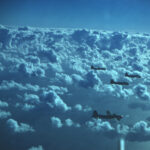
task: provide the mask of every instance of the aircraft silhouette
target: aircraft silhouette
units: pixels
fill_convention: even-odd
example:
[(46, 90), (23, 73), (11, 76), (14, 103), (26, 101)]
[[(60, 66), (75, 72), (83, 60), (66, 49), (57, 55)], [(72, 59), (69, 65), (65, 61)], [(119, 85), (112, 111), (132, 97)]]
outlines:
[(125, 73), (126, 78), (127, 77), (136, 78), (141, 78), (141, 76), (140, 75), (136, 75), (132, 74), (132, 76), (130, 73), (130, 75), (127, 73)]
[(96, 119), (100, 118), (101, 119), (117, 119), (119, 122), (123, 117), (124, 116), (113, 114), (111, 114), (110, 111), (106, 111), (106, 115), (97, 114), (99, 113), (95, 110), (94, 109), (92, 117)]
[(123, 85), (129, 85), (129, 83), (127, 82), (116, 82), (112, 79), (111, 78), (110, 84), (114, 84)]
[(106, 68), (98, 68), (100, 67), (97, 68), (92, 65), (91, 68), (91, 69), (96, 70), (106, 70)]

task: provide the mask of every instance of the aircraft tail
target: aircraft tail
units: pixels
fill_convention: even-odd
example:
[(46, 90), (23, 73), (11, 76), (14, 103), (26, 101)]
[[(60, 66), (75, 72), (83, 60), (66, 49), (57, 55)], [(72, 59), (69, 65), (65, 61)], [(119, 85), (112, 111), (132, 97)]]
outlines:
[(92, 117), (94, 118), (98, 118), (98, 112), (95, 110), (94, 109)]
[(95, 66), (91, 65), (91, 69), (94, 69), (94, 67)]
[(114, 82), (113, 78), (112, 80), (111, 78), (110, 83), (113, 84)]

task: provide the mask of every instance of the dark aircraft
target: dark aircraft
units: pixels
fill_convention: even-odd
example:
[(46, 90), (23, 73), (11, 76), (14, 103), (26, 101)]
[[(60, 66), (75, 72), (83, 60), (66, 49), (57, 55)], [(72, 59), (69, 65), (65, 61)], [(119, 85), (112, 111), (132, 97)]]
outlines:
[(111, 78), (110, 84), (114, 84), (123, 85), (129, 85), (129, 83), (127, 82), (116, 82), (112, 79)]
[(91, 69), (96, 70), (106, 70), (106, 68), (98, 68), (100, 67), (97, 68), (92, 65), (91, 68)]
[(135, 75), (131, 74), (133, 75), (130, 74), (130, 75), (127, 73), (125, 73), (126, 78), (127, 77), (136, 78), (141, 78), (141, 76), (139, 75)]
[(103, 119), (117, 119), (119, 122), (123, 117), (124, 116), (113, 114), (112, 114), (108, 111), (106, 111), (106, 115), (104, 115), (98, 114), (96, 110), (94, 110), (93, 113), (92, 117), (98, 119), (98, 118)]

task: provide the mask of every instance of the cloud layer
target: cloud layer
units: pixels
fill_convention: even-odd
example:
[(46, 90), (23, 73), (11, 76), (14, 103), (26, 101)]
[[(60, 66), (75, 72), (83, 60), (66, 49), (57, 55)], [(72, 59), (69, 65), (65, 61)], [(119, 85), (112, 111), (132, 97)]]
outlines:
[[(13, 132), (12, 136), (17, 138), (18, 134), (22, 133), (20, 139), (23, 140), (25, 133), (29, 133), (33, 145), (40, 145), (34, 147), (28, 142), (26, 146), (29, 150), (34, 149), (40, 150), (49, 148), (54, 149), (60, 149), (52, 142), (57, 136), (61, 138), (60, 134), (64, 135), (72, 131), (73, 136), (82, 132), (97, 132), (107, 137), (119, 137), (124, 136), (124, 138), (130, 141), (146, 141), (150, 140), (150, 129), (149, 125), (144, 118), (140, 117), (144, 110), (148, 111), (150, 99), (149, 88), (150, 78), (149, 74), (150, 70), (149, 64), (150, 64), (149, 56), (150, 42), (150, 36), (143, 34), (132, 34), (125, 32), (116, 32), (81, 29), (55, 29), (23, 27), (19, 28), (0, 26), (0, 115), (0, 119), (5, 125), (0, 129), (3, 130), (4, 126)], [(115, 113), (126, 115), (129, 113), (132, 117), (133, 111), (140, 107), (142, 111), (136, 114), (140, 118), (133, 117), (127, 120), (125, 117), (122, 123), (108, 121), (99, 119), (100, 120), (91, 119), (92, 111), (98, 109), (102, 115), (108, 109)], [(129, 86), (110, 84), (111, 79), (117, 82), (128, 82)], [(142, 78), (131, 78), (124, 75), (126, 73), (140, 75)], [(91, 70), (91, 64), (95, 67), (102, 67), (107, 70)], [(37, 139), (38, 135), (47, 135), (42, 139)], [(46, 138), (51, 138), (50, 145)], [(66, 149), (62, 147), (61, 149)], [(24, 150), (25, 148), (21, 147)]]

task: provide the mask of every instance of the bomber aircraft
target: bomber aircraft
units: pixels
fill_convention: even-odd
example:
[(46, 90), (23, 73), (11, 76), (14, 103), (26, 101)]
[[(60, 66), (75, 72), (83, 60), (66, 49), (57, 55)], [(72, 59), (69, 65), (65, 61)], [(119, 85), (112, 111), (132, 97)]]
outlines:
[(126, 73), (125, 74), (126, 77), (135, 78), (141, 78), (141, 76), (140, 75), (132, 74), (128, 75), (130, 74)]
[(97, 114), (99, 113), (95, 110), (94, 109), (92, 117), (96, 119), (100, 118), (101, 119), (117, 119), (119, 121), (124, 117), (121, 115), (111, 114), (110, 111), (106, 111), (106, 115)]
[(129, 83), (127, 82), (116, 82), (112, 79), (111, 78), (110, 84), (114, 84), (123, 85), (129, 85)]
[(91, 68), (91, 69), (96, 70), (106, 70), (106, 68), (102, 68), (98, 67), (97, 68), (92, 65)]

